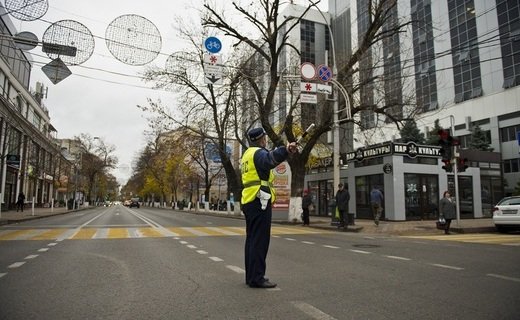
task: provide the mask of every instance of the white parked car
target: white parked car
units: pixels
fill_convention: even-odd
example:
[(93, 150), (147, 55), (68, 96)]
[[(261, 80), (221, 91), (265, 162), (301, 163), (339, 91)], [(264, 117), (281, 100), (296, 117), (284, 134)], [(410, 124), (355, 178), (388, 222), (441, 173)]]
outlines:
[(520, 229), (520, 196), (514, 196), (510, 197), (506, 197), (499, 201), (497, 205), (493, 208), (493, 221), (498, 231), (502, 232), (509, 228), (516, 228)]

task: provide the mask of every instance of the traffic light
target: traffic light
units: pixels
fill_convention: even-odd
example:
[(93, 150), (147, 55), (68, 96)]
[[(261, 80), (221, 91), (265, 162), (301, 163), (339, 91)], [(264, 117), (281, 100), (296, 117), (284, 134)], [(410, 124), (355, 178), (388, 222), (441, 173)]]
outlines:
[(450, 159), (444, 159), (441, 161), (445, 164), (442, 166), (442, 170), (443, 169), (447, 172), (452, 172), (453, 170), (452, 166), (451, 161)]
[(465, 172), (468, 167), (467, 163), (468, 159), (466, 158), (459, 158), (457, 162), (457, 171), (460, 172)]
[[(453, 155), (452, 150), (453, 142), (453, 138), (448, 130), (441, 129), (437, 132), (439, 136), (438, 145), (441, 146), (440, 153), (442, 157), (443, 163), (446, 160), (450, 161)], [(451, 163), (450, 166), (451, 168)]]

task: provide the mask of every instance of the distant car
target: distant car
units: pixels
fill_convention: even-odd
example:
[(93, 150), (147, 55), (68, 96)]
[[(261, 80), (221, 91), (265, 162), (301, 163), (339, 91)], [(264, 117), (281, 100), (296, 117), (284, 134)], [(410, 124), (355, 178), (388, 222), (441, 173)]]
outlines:
[(499, 232), (503, 232), (510, 228), (515, 228), (520, 229), (520, 196), (512, 196), (510, 197), (506, 197), (499, 201), (497, 205), (493, 208), (493, 221), (496, 227)]
[(132, 200), (129, 205), (130, 209), (131, 208), (135, 207), (138, 208), (140, 207), (139, 202), (135, 201)]

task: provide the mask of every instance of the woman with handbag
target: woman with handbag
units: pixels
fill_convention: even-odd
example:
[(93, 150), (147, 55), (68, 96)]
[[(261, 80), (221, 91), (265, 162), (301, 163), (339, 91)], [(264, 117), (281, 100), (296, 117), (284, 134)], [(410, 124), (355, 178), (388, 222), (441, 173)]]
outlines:
[(456, 205), (454, 201), (450, 196), (450, 195), (449, 191), (445, 191), (443, 195), (443, 198), (440, 199), (439, 208), (439, 212), (440, 218), (444, 218), (446, 222), (445, 224), (445, 228), (444, 230), (445, 234), (450, 234), (449, 230), (450, 228), (451, 221), (456, 218)]

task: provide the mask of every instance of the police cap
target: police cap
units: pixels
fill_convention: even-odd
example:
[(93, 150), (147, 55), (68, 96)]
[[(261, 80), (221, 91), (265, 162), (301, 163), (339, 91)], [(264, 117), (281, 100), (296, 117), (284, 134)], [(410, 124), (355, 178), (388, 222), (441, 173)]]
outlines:
[(255, 129), (251, 129), (248, 133), (248, 136), (251, 142), (252, 141), (256, 141), (263, 137), (266, 133), (264, 129), (262, 128), (253, 128)]

